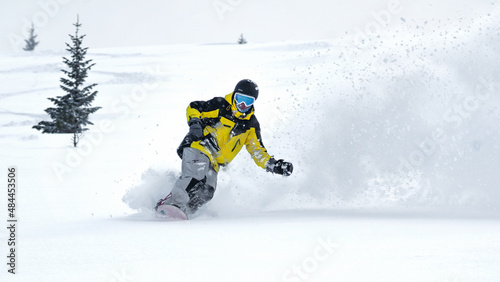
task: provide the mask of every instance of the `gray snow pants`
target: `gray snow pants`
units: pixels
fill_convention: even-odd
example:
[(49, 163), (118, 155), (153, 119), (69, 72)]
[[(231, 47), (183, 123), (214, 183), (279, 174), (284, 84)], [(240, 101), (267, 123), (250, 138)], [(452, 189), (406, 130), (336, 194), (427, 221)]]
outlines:
[(189, 214), (194, 213), (201, 206), (212, 199), (217, 183), (217, 173), (212, 166), (209, 158), (202, 152), (193, 148), (188, 147), (183, 149), (182, 162), (182, 168), (181, 175), (177, 180), (172, 189), (171, 193), (171, 197), (164, 202), (168, 204), (176, 205)]

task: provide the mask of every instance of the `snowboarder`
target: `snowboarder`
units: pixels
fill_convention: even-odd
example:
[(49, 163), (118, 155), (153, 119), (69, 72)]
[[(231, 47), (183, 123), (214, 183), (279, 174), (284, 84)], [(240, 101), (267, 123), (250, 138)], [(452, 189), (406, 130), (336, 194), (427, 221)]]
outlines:
[(195, 101), (190, 103), (187, 109), (187, 120), (189, 127), (189, 131), (176, 151), (182, 160), (182, 170), (181, 175), (168, 195), (157, 203), (155, 209), (164, 204), (172, 205), (178, 207), (188, 215), (195, 213), (197, 209), (212, 199), (217, 185), (217, 175), (220, 167), (229, 164), (244, 145), (257, 165), (270, 172), (286, 176), (290, 176), (294, 168), (292, 164), (281, 159), (277, 160), (269, 155), (262, 142), (259, 123), (254, 113), (254, 102), (258, 98), (259, 90), (257, 85), (249, 79), (245, 79), (238, 82), (233, 92), (224, 97), (216, 97), (208, 101)]

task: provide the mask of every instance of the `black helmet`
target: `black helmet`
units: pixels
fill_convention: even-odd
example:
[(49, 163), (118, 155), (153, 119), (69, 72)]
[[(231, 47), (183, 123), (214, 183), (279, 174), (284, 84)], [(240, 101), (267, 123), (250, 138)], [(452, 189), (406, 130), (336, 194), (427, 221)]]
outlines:
[(247, 95), (255, 98), (256, 99), (258, 98), (259, 90), (258, 86), (251, 80), (249, 79), (245, 79), (238, 82), (234, 90), (234, 93), (239, 93)]

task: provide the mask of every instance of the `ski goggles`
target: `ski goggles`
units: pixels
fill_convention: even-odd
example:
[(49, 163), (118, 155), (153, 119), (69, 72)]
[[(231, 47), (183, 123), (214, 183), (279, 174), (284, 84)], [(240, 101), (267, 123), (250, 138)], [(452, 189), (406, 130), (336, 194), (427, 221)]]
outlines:
[(247, 112), (252, 106), (255, 101), (255, 98), (241, 93), (235, 93), (235, 97), (236, 105), (239, 111), (243, 113)]

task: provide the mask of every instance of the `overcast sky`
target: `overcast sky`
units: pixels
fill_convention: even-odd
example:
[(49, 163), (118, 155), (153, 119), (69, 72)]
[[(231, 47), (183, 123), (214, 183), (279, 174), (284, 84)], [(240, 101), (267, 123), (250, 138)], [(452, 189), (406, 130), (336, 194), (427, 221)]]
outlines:
[(0, 0), (0, 52), (13, 52), (22, 50), (29, 26), (33, 21), (40, 43), (37, 50), (52, 50), (63, 49), (70, 33), (74, 33), (73, 24), (78, 13), (83, 26), (81, 31), (86, 34), (85, 45), (91, 47), (104, 47), (196, 43), (210, 43), (235, 42), (242, 32), (249, 42), (260, 42), (290, 40), (333, 39), (342, 35), (364, 29), (372, 23), (383, 20), (389, 20), (389, 25), (401, 24), (401, 18), (420, 20), (424, 19), (472, 17), (493, 8), (496, 1), (482, 0), (477, 1), (459, 0), (343, 0), (156, 0), (22, 0), (16, 1)]

